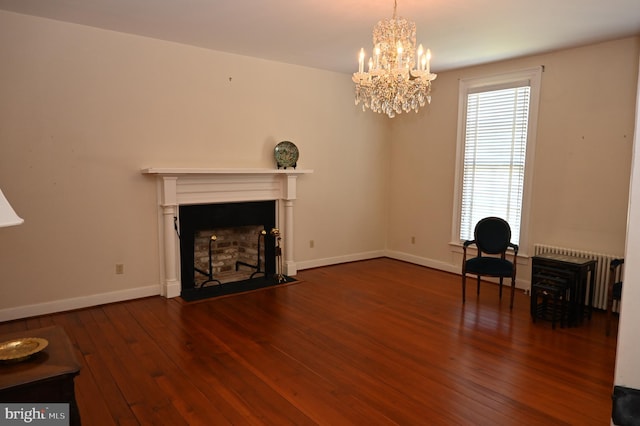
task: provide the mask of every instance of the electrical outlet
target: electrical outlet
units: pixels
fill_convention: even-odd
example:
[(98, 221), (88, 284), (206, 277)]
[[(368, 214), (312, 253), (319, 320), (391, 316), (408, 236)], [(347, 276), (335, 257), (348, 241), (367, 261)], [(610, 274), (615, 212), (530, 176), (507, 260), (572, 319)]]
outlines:
[(116, 264), (115, 267), (115, 273), (118, 274), (124, 274), (124, 264)]
[(314, 240), (310, 240), (309, 245), (310, 248), (314, 248)]
[(415, 244), (415, 236), (412, 236), (411, 239), (411, 244)]

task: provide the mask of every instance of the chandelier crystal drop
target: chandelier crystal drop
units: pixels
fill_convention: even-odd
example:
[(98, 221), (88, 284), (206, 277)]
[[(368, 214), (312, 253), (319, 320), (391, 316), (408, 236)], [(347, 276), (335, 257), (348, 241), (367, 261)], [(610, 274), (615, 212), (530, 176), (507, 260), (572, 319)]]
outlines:
[(416, 112), (427, 103), (431, 102), (431, 83), (438, 75), (430, 72), (430, 65), (431, 53), (429, 49), (425, 51), (420, 44), (416, 51), (416, 23), (396, 17), (397, 0), (394, 0), (394, 10), (392, 19), (385, 19), (378, 22), (373, 31), (373, 53), (368, 62), (368, 71), (364, 72), (365, 53), (364, 48), (360, 50), (358, 72), (354, 73), (352, 79), (356, 86), (355, 101), (356, 105), (362, 104), (363, 112), (367, 108), (379, 113), (383, 113), (392, 118), (397, 114), (408, 112), (412, 110)]

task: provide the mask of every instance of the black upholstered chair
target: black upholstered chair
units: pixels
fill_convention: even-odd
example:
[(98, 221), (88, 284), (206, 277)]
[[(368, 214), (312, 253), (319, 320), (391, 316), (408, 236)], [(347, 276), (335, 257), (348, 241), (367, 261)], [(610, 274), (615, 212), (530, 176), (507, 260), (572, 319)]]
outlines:
[[(499, 290), (500, 300), (502, 296), (503, 278), (511, 278), (510, 310), (513, 308), (514, 293), (516, 272), (516, 259), (518, 251), (518, 245), (511, 243), (511, 230), (509, 224), (503, 219), (496, 217), (488, 217), (479, 221), (474, 230), (474, 239), (465, 241), (463, 245), (462, 284), (462, 299), (464, 304), (466, 289), (466, 274), (473, 274), (477, 276), (477, 293), (479, 297), (481, 276), (499, 277)], [(467, 249), (473, 245), (477, 247), (477, 256), (467, 260)], [(506, 253), (510, 248), (513, 252), (513, 262), (506, 259)]]
[(607, 308), (606, 331), (606, 336), (610, 335), (613, 304), (614, 300), (619, 302), (621, 300), (622, 290), (622, 266), (624, 263), (624, 259), (613, 259), (610, 263), (610, 273), (607, 294)]

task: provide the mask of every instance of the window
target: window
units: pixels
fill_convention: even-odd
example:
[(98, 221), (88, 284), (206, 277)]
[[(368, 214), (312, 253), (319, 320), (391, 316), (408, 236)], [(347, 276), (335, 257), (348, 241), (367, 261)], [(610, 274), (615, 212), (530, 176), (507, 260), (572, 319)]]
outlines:
[(528, 215), (528, 174), (532, 167), (533, 148), (537, 117), (537, 110), (541, 68), (537, 68), (491, 77), (460, 80), (460, 109), (458, 129), (458, 152), (455, 211), (457, 220), (454, 225), (453, 241), (472, 239), (475, 226), (480, 219), (489, 216), (498, 216), (508, 221), (512, 231), (512, 242), (522, 245), (526, 242), (526, 227)]

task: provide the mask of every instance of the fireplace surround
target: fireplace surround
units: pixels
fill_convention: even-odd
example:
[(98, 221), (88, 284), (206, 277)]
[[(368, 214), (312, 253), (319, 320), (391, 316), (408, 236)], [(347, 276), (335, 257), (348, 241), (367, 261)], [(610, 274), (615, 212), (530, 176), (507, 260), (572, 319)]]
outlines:
[(297, 197), (297, 176), (312, 173), (312, 170), (290, 169), (226, 169), (204, 168), (147, 168), (142, 170), (143, 174), (155, 177), (157, 182), (160, 272), (161, 284), (161, 294), (168, 298), (180, 296), (181, 289), (180, 270), (179, 266), (181, 262), (178, 237), (176, 227), (179, 222), (179, 206), (202, 204), (233, 203), (274, 200), (276, 209), (275, 213), (277, 227), (282, 231), (283, 243), (284, 275), (294, 276), (298, 273), (294, 253), (294, 202)]

